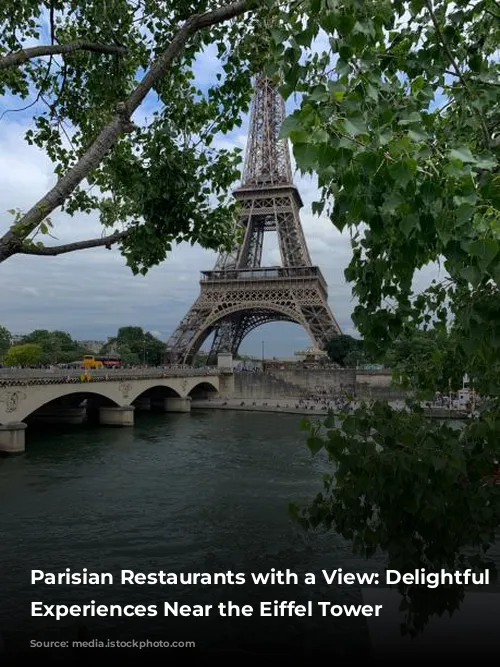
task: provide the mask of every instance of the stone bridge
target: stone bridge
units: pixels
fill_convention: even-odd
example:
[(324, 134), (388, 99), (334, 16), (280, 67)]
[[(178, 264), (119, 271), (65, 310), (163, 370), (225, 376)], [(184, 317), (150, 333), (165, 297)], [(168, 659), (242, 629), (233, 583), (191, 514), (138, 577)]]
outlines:
[(182, 366), (155, 369), (119, 370), (114, 369), (85, 372), (78, 370), (30, 370), (0, 369), (0, 452), (12, 453), (23, 452), (25, 444), (25, 429), (29, 424), (46, 423), (80, 424), (87, 420), (98, 420), (100, 424), (112, 426), (132, 426), (134, 422), (134, 411), (155, 409), (167, 412), (190, 412), (192, 398), (206, 398), (210, 396), (232, 397), (234, 389), (234, 377), (232, 373), (232, 364), (220, 360), (217, 368), (197, 368)]

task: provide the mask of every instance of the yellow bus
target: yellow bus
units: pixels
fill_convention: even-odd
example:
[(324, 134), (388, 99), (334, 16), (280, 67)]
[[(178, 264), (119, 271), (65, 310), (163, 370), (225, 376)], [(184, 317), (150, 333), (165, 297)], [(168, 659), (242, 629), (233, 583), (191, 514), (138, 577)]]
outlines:
[(85, 355), (83, 358), (83, 368), (86, 370), (103, 368), (104, 365), (103, 362), (97, 359), (92, 355)]

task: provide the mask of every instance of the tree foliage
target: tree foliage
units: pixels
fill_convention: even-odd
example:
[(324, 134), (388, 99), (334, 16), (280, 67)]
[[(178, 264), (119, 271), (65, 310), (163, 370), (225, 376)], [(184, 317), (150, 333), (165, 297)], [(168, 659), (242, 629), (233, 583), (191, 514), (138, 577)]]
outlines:
[(357, 352), (361, 353), (363, 348), (363, 341), (354, 338), (348, 335), (336, 335), (327, 342), (326, 350), (331, 361), (343, 367), (348, 366), (348, 359), (351, 360), (354, 358), (352, 353)]
[[(352, 544), (356, 554), (370, 558), (379, 548), (387, 554), (389, 568), (404, 572), (424, 568), (428, 571), (437, 571), (443, 568), (452, 571), (493, 566), (482, 558), (495, 539), (500, 520), (500, 467), (491, 465), (498, 455), (499, 415), (495, 410), (483, 412), (483, 420), (472, 422), (464, 431), (440, 422), (430, 427), (423, 417), (422, 409), (416, 406), (409, 412), (397, 413), (387, 405), (376, 402), (373, 406), (363, 405), (353, 413), (345, 412), (330, 417), (321, 425), (304, 422), (304, 427), (309, 430), (308, 444), (314, 455), (324, 450), (335, 472), (324, 476), (324, 488), (305, 512), (292, 505), (293, 515), (306, 527), (332, 527)], [(432, 613), (453, 609), (463, 596), (462, 586), (432, 593), (434, 605), (419, 587), (401, 585), (406, 613), (405, 631), (416, 633), (420, 632)]]
[(12, 337), (10, 331), (5, 327), (0, 325), (0, 361), (2, 360), (11, 346), (12, 342)]
[(33, 343), (27, 343), (12, 346), (9, 350), (4, 360), (5, 366), (18, 367), (16, 366), (27, 367), (32, 366), (42, 363), (43, 351), (41, 346)]
[(455, 392), (463, 387), (464, 369), (467, 365), (467, 358), (459, 344), (453, 328), (449, 331), (443, 328), (425, 330), (415, 329), (408, 329), (396, 339), (386, 353), (386, 363), (396, 369), (395, 373), (397, 382), (406, 388), (414, 390), (425, 389), (432, 396), (437, 391), (444, 393)]
[[(407, 330), (431, 324), (445, 328), (451, 314), (454, 319), (456, 341), (466, 357), (466, 369), (489, 395), (499, 395), (500, 301), (497, 288), (500, 277), (500, 176), (498, 171), (500, 114), (499, 64), (496, 55), (500, 34), (498, 8), (489, 0), (475, 2), (440, 0), (328, 2), (309, 0), (302, 31), (284, 14), (274, 33), (274, 61), (268, 68), (283, 78), (282, 92), (287, 97), (294, 89), (302, 92), (301, 106), (286, 120), (281, 132), (292, 140), (297, 163), (302, 172), (317, 172), (322, 197), (312, 208), (327, 213), (339, 230), (350, 229), (354, 256), (346, 272), (359, 302), (352, 316), (364, 340), (381, 349)], [(412, 290), (417, 271), (432, 262), (440, 262), (445, 271), (443, 280), (416, 297)], [(309, 47), (321, 29), (327, 34), (329, 50), (318, 54)]]
[(81, 359), (86, 352), (85, 349), (66, 332), (57, 330), (53, 331), (45, 330), (36, 330), (22, 337), (22, 344), (33, 344), (39, 346), (41, 350), (41, 354), (39, 362), (43, 364), (70, 363)]
[[(354, 416), (341, 415), (336, 429), (331, 422), (325, 432), (312, 430), (309, 442), (313, 450), (326, 449), (333, 469), (314, 505), (297, 516), (306, 525), (334, 527), (367, 554), (378, 548), (386, 552), (391, 562), (419, 563), (428, 569), (460, 566), (468, 547), (490, 547), (499, 523), (499, 486), (491, 483), (499, 457), (500, 407), (500, 174), (499, 170), (500, 98), (498, 48), (500, 41), (500, 11), (492, 0), (362, 0), (328, 1), (310, 0), (301, 5), (305, 15), (294, 23), (284, 11), (273, 32), (273, 59), (267, 67), (268, 74), (281, 77), (283, 96), (301, 92), (300, 106), (284, 123), (281, 136), (290, 137), (299, 170), (317, 175), (321, 195), (312, 210), (327, 214), (338, 229), (351, 233), (353, 256), (345, 274), (358, 301), (352, 317), (369, 350), (379, 355), (396, 350), (398, 371), (409, 386), (434, 392), (450, 382), (456, 387), (465, 371), (483, 396), (481, 413), (457, 431), (425, 419), (416, 403), (401, 413), (380, 404), (360, 407)], [(414, 291), (419, 270), (433, 263), (440, 267), (440, 279), (419, 293)], [(449, 591), (452, 606), (460, 602), (461, 590)], [(318, 35), (325, 50), (310, 48)], [(413, 587), (409, 594), (422, 605), (422, 597)], [(442, 600), (426, 610), (442, 611)]]
[(110, 338), (101, 351), (102, 355), (114, 352), (120, 354), (123, 365), (131, 365), (146, 364), (155, 366), (164, 364), (165, 350), (165, 344), (149, 332), (145, 331), (140, 327), (132, 326), (119, 328), (116, 337)]
[[(0, 94), (19, 99), (18, 108), (30, 109), (34, 119), (25, 140), (43, 149), (52, 161), (58, 183), (27, 211), (19, 211), (13, 201), (9, 226), (0, 243), (0, 262), (16, 254), (54, 255), (89, 247), (119, 245), (133, 271), (145, 273), (147, 269), (163, 260), (174, 242), (186, 240), (212, 249), (233, 245), (233, 206), (228, 189), (238, 174), (239, 152), (214, 147), (214, 137), (241, 124), (241, 113), (248, 107), (251, 95), (251, 74), (261, 68), (267, 31), (261, 29), (272, 0), (236, 0), (224, 3), (213, 0), (168, 0), (143, 3), (132, 0), (26, 0), (5, 0), (0, 10)], [(104, 230), (103, 237), (57, 246), (44, 245), (44, 235), (53, 234), (50, 216), (58, 207), (72, 215), (97, 211)], [(197, 84), (194, 73), (197, 57), (209, 47), (215, 46), (224, 68), (207, 90)], [(148, 100), (150, 104), (147, 111), (140, 107)]]

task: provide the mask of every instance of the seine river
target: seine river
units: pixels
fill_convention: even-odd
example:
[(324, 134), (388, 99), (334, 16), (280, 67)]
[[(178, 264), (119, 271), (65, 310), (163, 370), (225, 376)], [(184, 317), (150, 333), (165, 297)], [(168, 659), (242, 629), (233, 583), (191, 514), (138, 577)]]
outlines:
[[(141, 604), (177, 600), (191, 605), (230, 600), (248, 605), (274, 599), (329, 600), (342, 603), (361, 602), (360, 587), (352, 586), (344, 590), (324, 585), (287, 587), (187, 586), (40, 587), (30, 585), (30, 569), (57, 571), (65, 569), (118, 573), (122, 568), (143, 572), (267, 572), (271, 568), (320, 573), (322, 568), (364, 570), (367, 563), (353, 559), (347, 546), (335, 535), (310, 535), (289, 521), (288, 502), (309, 500), (320, 490), (324, 460), (310, 457), (298, 416), (224, 411), (194, 411), (190, 414), (138, 415), (134, 429), (75, 428), (28, 436), (25, 455), (0, 460), (1, 536), (0, 564), (3, 575), (2, 592), (9, 602), (0, 609), (0, 631), (7, 637), (23, 628), (57, 633), (57, 627), (79, 626), (78, 619), (57, 623), (49, 618), (29, 619), (30, 601), (82, 604), (93, 599), (102, 604)], [(218, 645), (237, 642), (242, 649), (264, 645), (281, 631), (302, 645), (316, 640), (308, 618), (254, 621), (197, 619), (191, 638), (184, 619), (178, 630), (166, 632), (155, 618), (137, 626), (134, 632), (172, 640), (196, 639), (215, 624)], [(332, 642), (338, 634), (338, 650), (350, 650), (345, 634), (356, 635), (356, 644), (366, 650), (368, 639), (365, 623), (351, 618), (328, 623)], [(84, 624), (90, 635), (108, 625), (125, 636), (131, 621), (86, 618)]]
[(261, 601), (292, 600), (299, 602), (326, 600), (340, 605), (362, 603), (360, 586), (328, 586), (318, 577), (318, 585), (270, 586), (32, 586), (29, 579), (32, 568), (54, 573), (65, 569), (110, 572), (117, 577), (123, 568), (141, 572), (264, 572), (288, 568), (298, 574), (340, 568), (353, 572), (374, 572), (383, 569), (383, 561), (365, 561), (352, 556), (349, 546), (334, 534), (308, 534), (290, 521), (287, 508), (290, 501), (307, 502), (321, 489), (321, 476), (326, 468), (324, 458), (312, 458), (299, 427), (301, 416), (223, 411), (194, 411), (190, 414), (138, 414), (134, 429), (76, 427), (55, 432), (29, 433), (24, 456), (0, 459), (0, 562), (1, 580), (0, 632), (10, 646), (25, 645), (27, 638), (54, 639), (62, 637), (160, 639), (171, 641), (196, 641), (199, 650), (237, 650), (257, 655), (287, 648), (291, 653), (306, 654), (322, 643), (335, 657), (367, 653), (370, 647), (367, 618), (228, 618), (166, 619), (162, 616), (149, 619), (92, 618), (76, 619), (30, 618), (30, 602), (37, 601), (50, 604), (149, 604), (178, 601), (184, 604), (215, 604), (228, 601), (258, 606)]

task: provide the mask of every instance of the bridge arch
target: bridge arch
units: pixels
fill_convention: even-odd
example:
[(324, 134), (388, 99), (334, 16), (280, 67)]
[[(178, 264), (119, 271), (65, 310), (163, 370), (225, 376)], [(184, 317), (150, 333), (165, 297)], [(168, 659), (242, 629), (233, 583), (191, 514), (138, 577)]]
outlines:
[(148, 387), (139, 389), (129, 395), (128, 401), (132, 404), (141, 399), (153, 398), (157, 398), (159, 399), (172, 397), (179, 398), (183, 395), (176, 389), (175, 389), (167, 384), (161, 383), (163, 384), (153, 384)]
[[(82, 383), (78, 375), (62, 374), (58, 376), (51, 372), (38, 372), (32, 379), (26, 375), (16, 377), (14, 373), (11, 382), (5, 380), (7, 374), (0, 372), (0, 425), (19, 424), (42, 407), (49, 406), (48, 412), (60, 410), (66, 421), (60, 423), (73, 423), (72, 411), (87, 407), (93, 412), (93, 408), (112, 406), (127, 408), (141, 396), (147, 396), (156, 393), (159, 400), (171, 398), (187, 398), (192, 390), (198, 385), (206, 383), (204, 390), (218, 392), (221, 380), (218, 372), (200, 370), (199, 374), (191, 368), (188, 373), (180, 369), (179, 374), (165, 372), (161, 369), (154, 369), (150, 376), (140, 373), (136, 376), (130, 373), (117, 371), (113, 373), (92, 376), (91, 381)], [(48, 423), (53, 415), (44, 414), (43, 421)], [(86, 407), (82, 405), (83, 399), (92, 399)], [(74, 418), (76, 423), (76, 412)]]
[[(55, 409), (63, 407), (76, 407), (87, 399), (96, 399), (101, 405), (118, 406), (121, 404), (116, 393), (106, 386), (94, 387), (90, 385), (56, 385), (44, 386), (45, 392), (37, 391), (25, 396), (27, 400), (21, 400), (17, 409), (13, 414), (16, 420), (20, 422), (34, 417), (38, 411), (52, 407)], [(17, 392), (23, 399), (23, 393), (21, 390)]]
[(222, 321), (240, 312), (242, 317), (238, 326), (238, 330), (234, 332), (231, 352), (235, 355), (241, 343), (248, 333), (263, 324), (279, 321), (285, 321), (297, 324), (303, 327), (314, 343), (314, 338), (311, 332), (308, 322), (292, 298), (283, 302), (270, 305), (268, 301), (252, 302), (252, 308), (247, 307), (244, 302), (216, 310), (212, 315), (205, 320), (204, 327), (185, 349), (183, 363), (192, 363), (194, 356), (199, 350), (207, 338)]
[(218, 395), (219, 389), (214, 383), (209, 380), (205, 380), (207, 381), (200, 382), (194, 385), (189, 392), (188, 396), (189, 396), (194, 400), (199, 400), (214, 397)]

